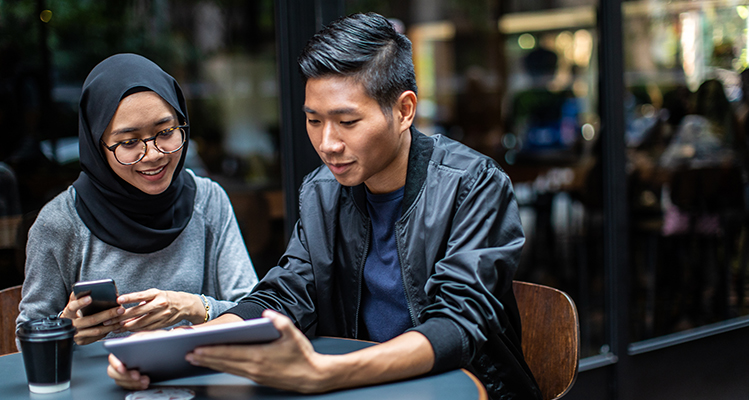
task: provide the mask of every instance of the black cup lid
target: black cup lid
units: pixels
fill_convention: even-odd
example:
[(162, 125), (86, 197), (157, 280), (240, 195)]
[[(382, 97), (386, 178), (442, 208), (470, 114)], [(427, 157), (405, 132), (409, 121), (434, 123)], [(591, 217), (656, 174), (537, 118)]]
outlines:
[(59, 318), (55, 315), (47, 317), (24, 322), (19, 328), (16, 333), (19, 340), (49, 340), (62, 339), (74, 336), (76, 329), (73, 325), (72, 320), (65, 318)]

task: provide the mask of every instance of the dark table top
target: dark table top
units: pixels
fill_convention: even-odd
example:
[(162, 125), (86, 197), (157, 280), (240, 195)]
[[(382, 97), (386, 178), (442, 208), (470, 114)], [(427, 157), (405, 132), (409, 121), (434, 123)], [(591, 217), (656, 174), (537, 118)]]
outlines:
[[(152, 384), (151, 388), (164, 387), (175, 387), (193, 390), (196, 399), (271, 399), (275, 400), (298, 399), (314, 400), (331, 399), (391, 399), (428, 400), (447, 399), (451, 400), (470, 399), (487, 399), (485, 390), (472, 374), (464, 370), (456, 370), (446, 373), (380, 385), (333, 392), (319, 395), (304, 395), (260, 386), (247, 379), (223, 373), (212, 374), (165, 381)], [(29, 392), (21, 353), (16, 353), (0, 357), (0, 398), (9, 400), (24, 399), (44, 400), (73, 399), (123, 399), (132, 392), (120, 388), (106, 374), (107, 359), (108, 353), (99, 342), (90, 345), (78, 347), (74, 354), (73, 368), (70, 389), (52, 394), (36, 394)], [(328, 354), (343, 354), (367, 347), (370, 343), (360, 341), (334, 338), (317, 338), (312, 340), (313, 345), (318, 352)]]

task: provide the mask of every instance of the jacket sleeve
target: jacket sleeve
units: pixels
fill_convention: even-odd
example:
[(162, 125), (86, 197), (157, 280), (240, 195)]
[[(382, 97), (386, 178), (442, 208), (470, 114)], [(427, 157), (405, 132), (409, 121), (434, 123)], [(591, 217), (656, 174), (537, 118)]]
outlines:
[(313, 271), (304, 231), (301, 221), (298, 221), (293, 232), (286, 250), (280, 261), (279, 265), (271, 269), (255, 288), (251, 296), (243, 300), (235, 307), (227, 311), (245, 319), (258, 318), (266, 308), (288, 315), (299, 329), (305, 332), (316, 322), (315, 303), (316, 296)]
[[(431, 300), (418, 317), (421, 324), (413, 329), (422, 333), (429, 339), (435, 352), (434, 372), (469, 366), (476, 353), (491, 337), (498, 335), (510, 347), (515, 343), (519, 346), (518, 315), (512, 292), (512, 280), (516, 271), (524, 241), (524, 236), (516, 202), (509, 179), (501, 170), (495, 167), (489, 167), (468, 182), (456, 201), (444, 257), (438, 260), (425, 285), (426, 295)], [(509, 348), (507, 352), (522, 355), (518, 348)]]

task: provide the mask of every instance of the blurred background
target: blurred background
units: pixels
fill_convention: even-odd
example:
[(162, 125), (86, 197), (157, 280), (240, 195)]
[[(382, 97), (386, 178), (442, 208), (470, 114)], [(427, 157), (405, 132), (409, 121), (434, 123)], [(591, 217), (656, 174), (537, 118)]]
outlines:
[(180, 82), (187, 98), (191, 122), (190, 168), (219, 182), (229, 194), (256, 269), (261, 276), (278, 261), (297, 215), (296, 192), (302, 176), (320, 163), (304, 133), (303, 92), (294, 60), (306, 41), (322, 25), (343, 14), (372, 11), (385, 15), (413, 42), (419, 97), (416, 127), (427, 134), (441, 134), (460, 141), (497, 160), (513, 181), (527, 238), (517, 279), (551, 285), (569, 293), (577, 304), (581, 326), (581, 372), (569, 398), (592, 399), (718, 399), (747, 398), (749, 299), (746, 274), (749, 251), (747, 144), (749, 101), (748, 1), (445, 0), (211, 0), (193, 1), (157, 0), (105, 1), (59, 0), (0, 1), (0, 283), (6, 287), (22, 283), (25, 237), (40, 208), (78, 177), (77, 105), (85, 75), (102, 59), (119, 52), (135, 52), (152, 59)]

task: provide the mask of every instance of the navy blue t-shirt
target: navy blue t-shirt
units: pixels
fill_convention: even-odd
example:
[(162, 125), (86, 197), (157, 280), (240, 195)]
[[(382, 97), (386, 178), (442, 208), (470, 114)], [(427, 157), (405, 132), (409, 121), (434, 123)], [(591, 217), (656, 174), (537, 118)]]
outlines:
[(393, 192), (384, 194), (372, 194), (367, 189), (367, 205), (372, 224), (372, 235), (369, 252), (365, 264), (363, 275), (362, 307), (364, 324), (369, 334), (369, 339), (378, 342), (384, 342), (401, 334), (413, 326), (405, 295), (394, 231), (394, 225), (401, 216), (402, 203), (404, 192), (403, 187)]

